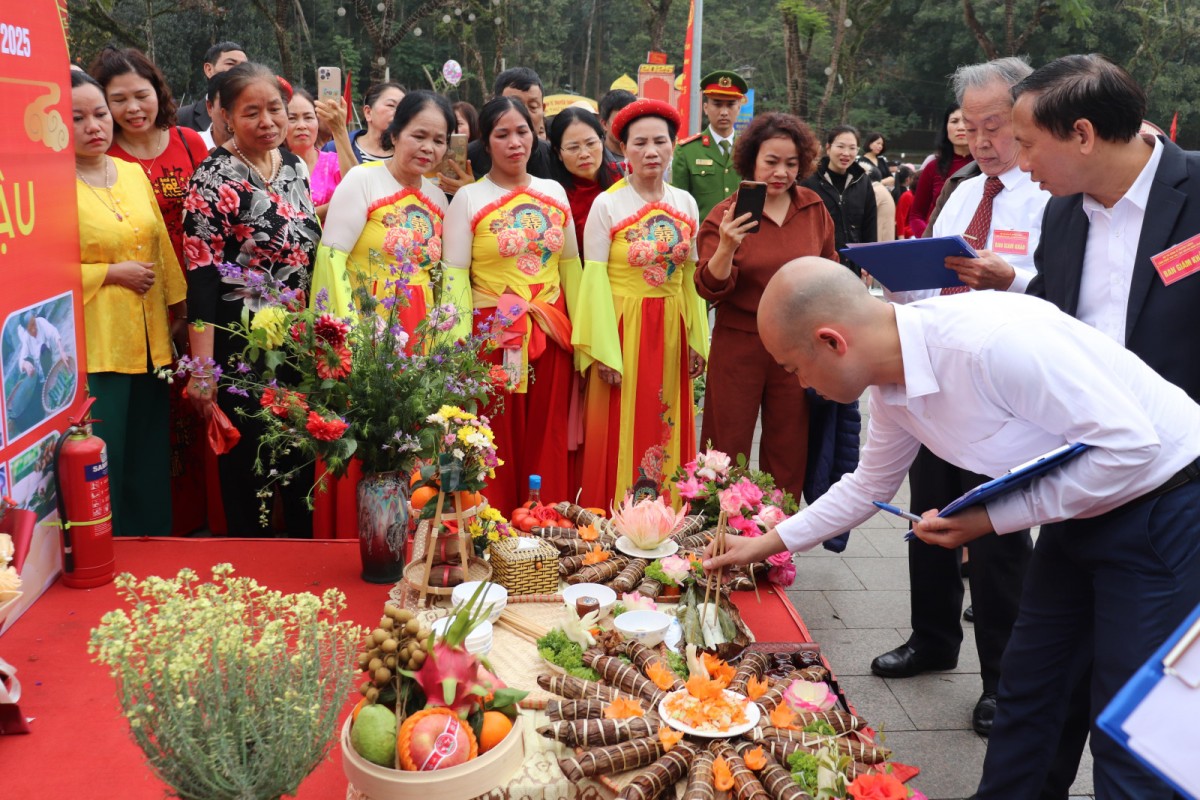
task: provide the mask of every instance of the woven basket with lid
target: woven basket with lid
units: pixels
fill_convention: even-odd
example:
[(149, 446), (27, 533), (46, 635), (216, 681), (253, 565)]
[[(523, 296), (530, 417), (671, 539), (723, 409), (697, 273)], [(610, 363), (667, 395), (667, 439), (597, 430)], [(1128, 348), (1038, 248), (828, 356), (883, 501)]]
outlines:
[[(558, 549), (546, 541), (525, 537), (507, 537), (490, 544), (492, 574), (492, 580), (506, 588), (510, 595), (549, 594), (557, 592), (559, 585), (558, 565), (559, 555)], [(533, 542), (536, 547), (528, 547)]]

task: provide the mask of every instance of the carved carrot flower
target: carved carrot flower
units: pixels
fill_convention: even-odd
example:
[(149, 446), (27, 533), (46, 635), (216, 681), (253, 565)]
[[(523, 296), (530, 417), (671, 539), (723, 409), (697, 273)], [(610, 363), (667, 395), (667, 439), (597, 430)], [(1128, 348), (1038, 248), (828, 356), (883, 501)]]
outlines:
[(751, 676), (747, 683), (747, 696), (752, 700), (757, 700), (765, 694), (769, 688), (769, 684), (767, 680)]
[(762, 770), (767, 764), (763, 748), (760, 746), (744, 752), (743, 757), (744, 762), (749, 769), (756, 772)]
[(637, 717), (643, 717), (645, 712), (639, 700), (631, 699), (622, 697), (618, 697), (607, 705), (604, 711), (604, 718), (609, 719), (625, 719)]
[(659, 741), (662, 743), (664, 750), (668, 752), (678, 743), (683, 739), (684, 734), (680, 731), (673, 730), (666, 726), (660, 726), (657, 733)]
[(660, 689), (666, 691), (675, 685), (676, 675), (666, 666), (662, 662), (656, 661), (650, 664), (646, 670), (647, 677)]
[(611, 553), (604, 550), (598, 544), (593, 546), (591, 551), (584, 555), (583, 565), (594, 565), (606, 561), (611, 557)]
[(795, 712), (785, 704), (781, 704), (771, 711), (769, 718), (771, 725), (776, 728), (795, 730), (799, 728), (795, 725)]
[(714, 788), (719, 791), (728, 791), (734, 787), (734, 779), (731, 769), (726, 761), (723, 757), (717, 757), (713, 763)]

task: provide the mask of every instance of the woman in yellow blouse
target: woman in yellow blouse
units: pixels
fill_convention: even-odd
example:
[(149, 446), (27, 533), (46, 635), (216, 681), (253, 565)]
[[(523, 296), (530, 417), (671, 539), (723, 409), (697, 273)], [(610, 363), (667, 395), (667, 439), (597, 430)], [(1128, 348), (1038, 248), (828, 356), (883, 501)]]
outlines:
[(172, 361), (171, 333), (168, 326), (168, 306), (181, 326), (186, 319), (186, 285), (151, 184), (139, 166), (106, 156), (113, 137), (113, 124), (102, 89), (94, 79), (79, 71), (72, 71), (72, 96), (89, 392), (98, 399), (92, 412), (100, 421), (94, 430), (107, 444), (114, 535), (169, 535), (171, 525), (168, 410), (168, 384), (153, 373)]

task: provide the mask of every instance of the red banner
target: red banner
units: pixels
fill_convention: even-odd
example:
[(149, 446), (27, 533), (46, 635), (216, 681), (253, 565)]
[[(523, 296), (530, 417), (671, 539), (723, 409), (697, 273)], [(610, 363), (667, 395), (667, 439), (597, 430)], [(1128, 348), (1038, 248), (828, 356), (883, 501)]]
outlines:
[(57, 516), (52, 464), (54, 446), (70, 412), (79, 406), (84, 395), (84, 362), (82, 305), (68, 57), (63, 21), (56, 0), (32, 0), (22, 3), (6, 3), (0, 14), (0, 155), (0, 280), (4, 286), (0, 303), (0, 494), (11, 496), (21, 508), (33, 512), (38, 522), (28, 543), (29, 549), (21, 571), (23, 596), (0, 624), (9, 623), (51, 583), (59, 567), (58, 528), (45, 524)]
[(680, 136), (690, 135), (692, 131), (690, 123), (690, 105), (692, 61), (695, 5), (694, 0), (690, 0), (687, 26), (686, 29), (682, 70), (682, 90), (679, 95), (677, 108), (681, 117)]

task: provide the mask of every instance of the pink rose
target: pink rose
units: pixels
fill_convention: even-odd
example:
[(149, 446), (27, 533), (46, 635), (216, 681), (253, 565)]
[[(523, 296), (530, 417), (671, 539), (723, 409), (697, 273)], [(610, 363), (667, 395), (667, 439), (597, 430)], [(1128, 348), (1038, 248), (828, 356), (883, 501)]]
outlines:
[(783, 566), (787, 564), (793, 563), (791, 551), (784, 550), (767, 558), (767, 563), (773, 566)]
[(679, 243), (672, 248), (671, 255), (671, 260), (677, 265), (683, 264), (690, 255), (690, 246), (685, 243)]
[(738, 531), (740, 535), (750, 538), (754, 538), (762, 535), (762, 533), (754, 522), (740, 514), (736, 514), (728, 517), (727, 521), (729, 525)]
[(757, 485), (747, 478), (743, 477), (737, 484), (747, 508), (753, 510), (758, 508), (762, 501), (763, 497), (763, 492)]
[(542, 261), (538, 256), (526, 253), (519, 256), (517, 260), (517, 266), (519, 270), (528, 275), (535, 275), (542, 269)]
[(543, 240), (546, 248), (552, 252), (558, 252), (563, 248), (564, 242), (564, 234), (561, 228), (553, 227), (546, 230), (543, 235)]
[(193, 269), (213, 264), (212, 252), (201, 238), (193, 236), (185, 236), (183, 242), (183, 252), (187, 268)]
[(790, 586), (794, 583), (796, 576), (796, 569), (794, 563), (789, 561), (786, 565), (771, 567), (768, 571), (768, 580), (780, 586)]
[(777, 506), (767, 504), (761, 506), (758, 513), (753, 517), (754, 521), (762, 528), (764, 532), (770, 531), (787, 518), (787, 515)]
[(427, 245), (428, 257), (430, 262), (437, 262), (441, 260), (442, 254), (442, 244), (440, 235), (435, 235), (428, 240)]
[(704, 491), (704, 486), (693, 477), (689, 476), (686, 480), (682, 481), (676, 482), (676, 488), (679, 494), (683, 499), (690, 500), (695, 499), (703, 495)]
[(698, 454), (696, 462), (698, 466), (696, 474), (704, 480), (723, 480), (727, 477), (731, 464), (731, 459), (727, 454), (716, 450), (711, 450)]
[(238, 213), (240, 206), (240, 197), (236, 191), (227, 184), (223, 184), (217, 187), (218, 199), (216, 207), (219, 212), (230, 216), (234, 216)]

